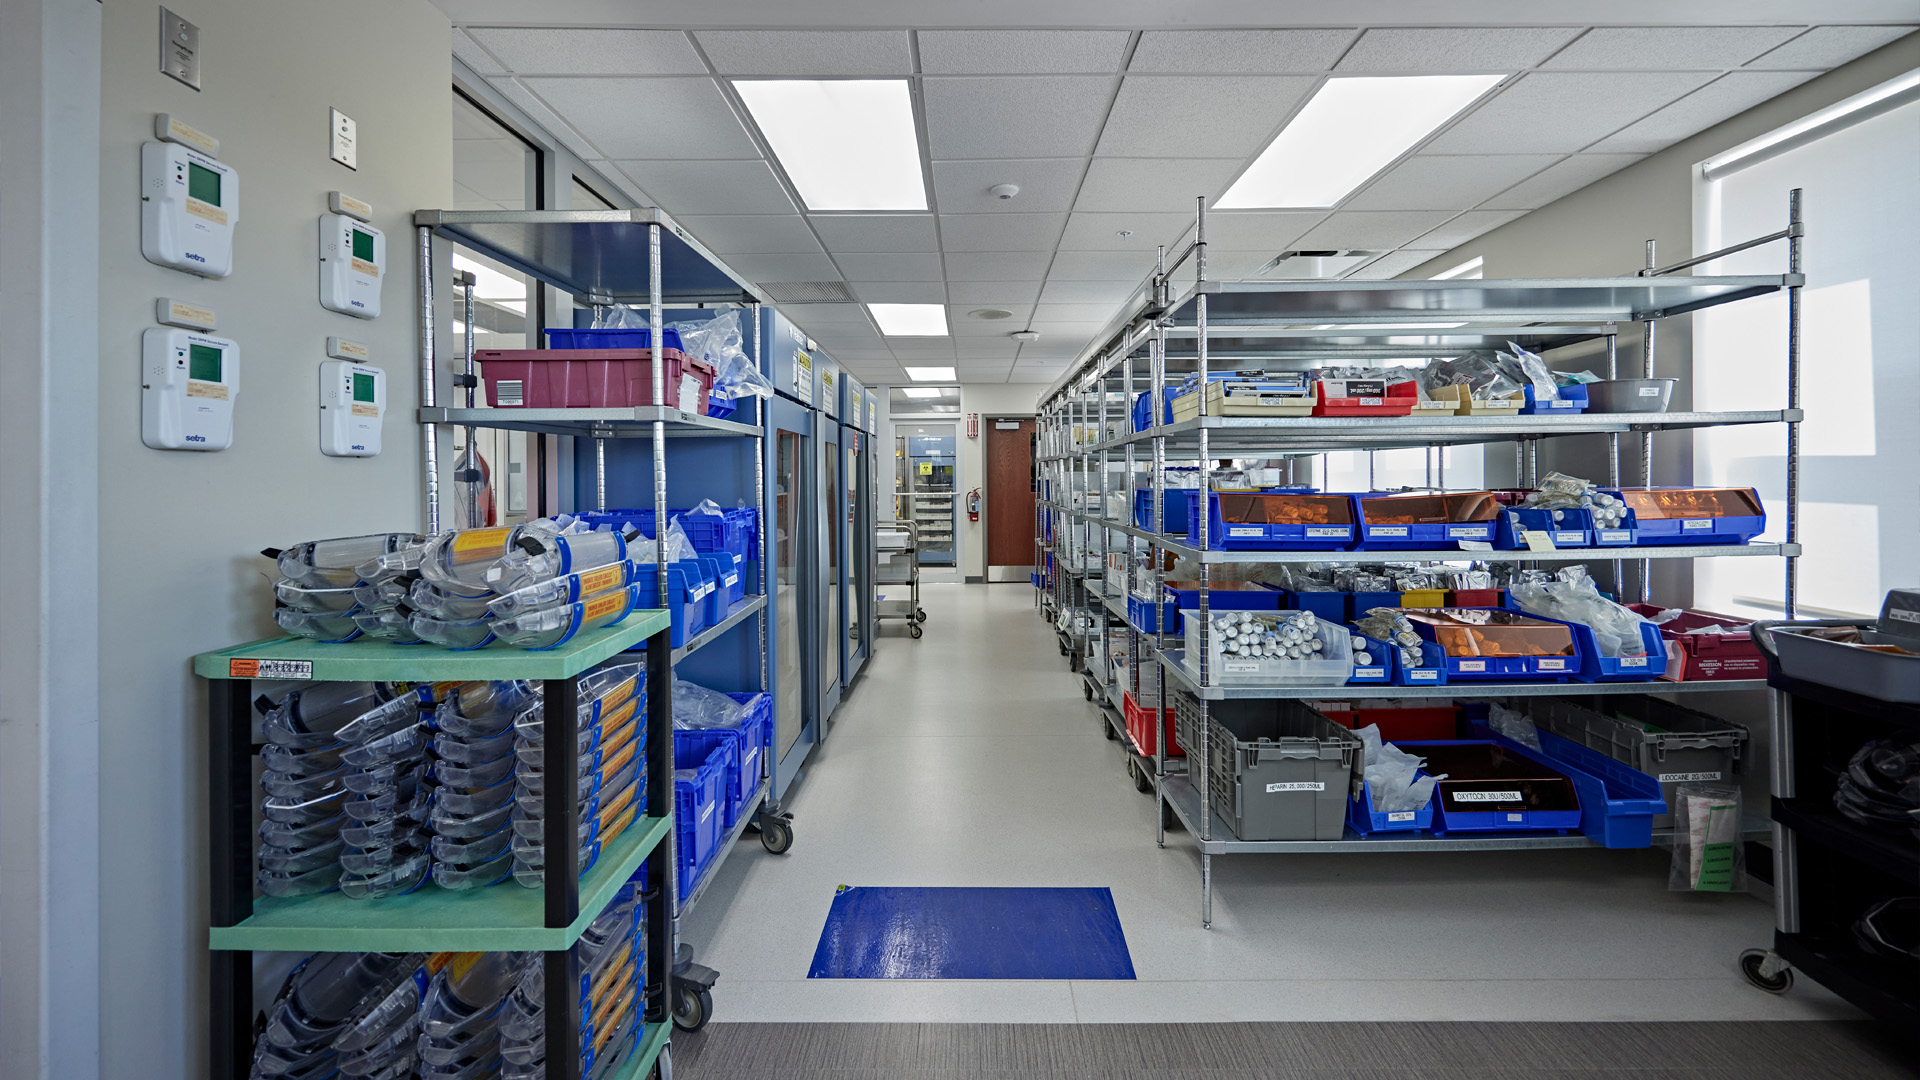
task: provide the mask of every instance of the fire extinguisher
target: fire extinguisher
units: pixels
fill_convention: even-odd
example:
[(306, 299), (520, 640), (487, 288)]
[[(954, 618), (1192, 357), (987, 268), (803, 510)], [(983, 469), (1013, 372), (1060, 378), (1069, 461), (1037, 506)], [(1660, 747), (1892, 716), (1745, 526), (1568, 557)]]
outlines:
[(966, 505), (968, 516), (970, 522), (978, 522), (980, 518), (981, 503), (979, 487), (970, 491), (967, 496)]

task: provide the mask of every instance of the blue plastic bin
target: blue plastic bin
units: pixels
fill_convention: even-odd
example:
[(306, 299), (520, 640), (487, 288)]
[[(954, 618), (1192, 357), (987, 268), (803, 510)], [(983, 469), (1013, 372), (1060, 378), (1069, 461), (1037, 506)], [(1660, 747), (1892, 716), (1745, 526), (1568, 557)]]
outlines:
[[(1135, 398), (1133, 410), (1133, 427), (1136, 432), (1147, 430), (1151, 425), (1151, 391), (1142, 391)], [(1163, 424), (1173, 424), (1171, 403), (1173, 395), (1172, 388), (1163, 390)]]
[(1402, 593), (1395, 591), (1340, 593), (1346, 603), (1343, 617), (1339, 621), (1350, 623), (1363, 619), (1371, 609), (1382, 607), (1396, 609), (1402, 608)]
[(715, 392), (709, 392), (707, 416), (712, 419), (726, 419), (732, 416), (738, 407), (737, 400), (721, 396)]
[(1393, 650), (1393, 684), (1403, 686), (1438, 686), (1447, 684), (1446, 656), (1439, 646), (1431, 642), (1424, 641), (1419, 644), (1424, 662), (1420, 668), (1408, 668), (1398, 659), (1398, 649)]
[(1434, 801), (1431, 797), (1427, 804), (1418, 811), (1385, 813), (1374, 810), (1370, 785), (1364, 784), (1360, 796), (1349, 800), (1348, 824), (1357, 834), (1370, 835), (1375, 833), (1426, 830), (1432, 827), (1434, 815)]
[(1159, 619), (1163, 610), (1169, 622), (1166, 633), (1174, 633), (1178, 626), (1177, 609), (1172, 601), (1163, 601), (1158, 605), (1129, 594), (1127, 601), (1128, 622), (1137, 630), (1143, 633), (1160, 633)]
[[(1189, 507), (1193, 501), (1191, 497), (1198, 489), (1184, 488), (1169, 488), (1163, 490), (1163, 527), (1160, 531), (1174, 535), (1182, 535), (1188, 531)], [(1153, 530), (1151, 510), (1152, 504), (1152, 488), (1136, 488), (1134, 504), (1134, 524), (1138, 529)]]
[(1347, 621), (1348, 594), (1334, 591), (1312, 591), (1282, 590), (1283, 601), (1289, 610), (1309, 611), (1324, 620), (1339, 623)]
[[(693, 595), (698, 586), (697, 582), (690, 583), (690, 576), (681, 564), (670, 564), (668, 568), (668, 597), (667, 610), (670, 616), (670, 642), (673, 647), (683, 646), (687, 638), (698, 633), (705, 625), (701, 601)], [(652, 562), (639, 564), (634, 583), (641, 587), (641, 606), (652, 607), (658, 603), (658, 566)]]
[(742, 565), (743, 561), (730, 552), (719, 551), (703, 553), (703, 557), (711, 557), (715, 562), (719, 572), (719, 583), (725, 598), (724, 606), (728, 608), (742, 601), (745, 596), (745, 582)]
[[(751, 508), (726, 509), (721, 515), (695, 514), (686, 509), (669, 508), (669, 521), (678, 521), (696, 552), (709, 553), (723, 551), (733, 554), (742, 564), (757, 557), (757, 511)], [(599, 511), (581, 511), (574, 515), (597, 527), (630, 525), (639, 529), (647, 539), (655, 538), (654, 511), (650, 508), (630, 508)]]
[[(1638, 544), (1648, 546), (1675, 545), (1744, 544), (1764, 532), (1766, 519), (1763, 508), (1759, 515), (1748, 515), (1696, 518), (1650, 518), (1636, 515)], [(1744, 488), (1752, 494), (1755, 504), (1759, 506), (1758, 493)], [(1621, 495), (1617, 490), (1608, 494)]]
[[(651, 347), (651, 329), (604, 329), (548, 328), (543, 331), (547, 336), (548, 348), (558, 350), (593, 349), (645, 349)], [(666, 348), (684, 349), (678, 330), (667, 328), (662, 333)]]
[[(1496, 520), (1495, 548), (1502, 550), (1520, 550), (1528, 547), (1522, 533), (1542, 530), (1551, 536), (1557, 549), (1594, 547), (1591, 514), (1580, 508), (1553, 510), (1519, 507), (1503, 509)], [(1552, 520), (1555, 513), (1562, 515), (1559, 522)]]
[[(1448, 810), (1441, 792), (1437, 788), (1433, 802), (1436, 812), (1433, 830), (1437, 835), (1452, 832), (1526, 831), (1570, 831), (1581, 827), (1584, 811), (1578, 808), (1571, 810), (1540, 810), (1468, 812)], [(1394, 744), (1409, 753), (1424, 756), (1422, 747), (1480, 744), (1490, 744), (1560, 772), (1573, 782), (1576, 797), (1584, 801), (1580, 789), (1582, 779), (1592, 780), (1560, 762), (1504, 739), (1481, 738), (1477, 739), (1425, 742), (1403, 742)]]
[[(1605, 848), (1650, 848), (1653, 819), (1668, 811), (1658, 780), (1614, 759), (1541, 728), (1537, 732), (1545, 756), (1574, 782), (1581, 808), (1581, 832)], [(1471, 720), (1467, 728), (1478, 738), (1489, 739), (1524, 752), (1524, 748), (1492, 731), (1483, 721)]]
[[(1212, 550), (1346, 550), (1355, 541), (1356, 525), (1352, 523), (1227, 525), (1222, 520), (1220, 510), (1221, 493), (1209, 492), (1206, 504), (1209, 517), (1207, 547)], [(1189, 502), (1187, 535), (1188, 543), (1198, 546), (1200, 531), (1200, 502), (1196, 499)], [(1346, 496), (1314, 496), (1324, 498), (1350, 498)]]
[(710, 555), (701, 555), (694, 559), (682, 561), (694, 563), (698, 568), (702, 578), (700, 601), (703, 606), (702, 614), (704, 623), (709, 627), (717, 625), (726, 618), (728, 604), (725, 587), (721, 581), (719, 563)]
[(1642, 657), (1606, 657), (1600, 655), (1596, 638), (1591, 628), (1583, 624), (1548, 618), (1523, 611), (1508, 593), (1504, 597), (1505, 608), (1545, 621), (1563, 623), (1571, 628), (1580, 659), (1576, 674), (1580, 682), (1652, 681), (1663, 676), (1667, 665), (1666, 646), (1658, 627), (1650, 623), (1642, 623), (1639, 628), (1646, 655)]
[(1524, 387), (1526, 404), (1520, 410), (1520, 415), (1536, 415), (1541, 414), (1570, 415), (1584, 412), (1589, 407), (1589, 395), (1584, 384), (1556, 387), (1557, 399), (1544, 405), (1536, 404), (1534, 387), (1530, 382)]
[(1390, 496), (1378, 493), (1355, 494), (1356, 542), (1352, 545), (1354, 550), (1457, 550), (1462, 543), (1494, 543), (1496, 521), (1472, 522), (1439, 522), (1398, 525), (1375, 525), (1366, 523), (1365, 513), (1368, 502)]
[[(711, 862), (723, 830), (724, 797), (723, 792), (730, 752), (729, 747), (715, 746), (698, 766), (682, 765), (676, 769), (674, 820), (677, 859), (676, 872), (678, 896), (683, 900), (690, 895), (700, 876)], [(683, 771), (693, 772), (693, 777), (682, 779), (678, 774)]]
[(1363, 668), (1356, 662), (1351, 676), (1348, 681), (1348, 685), (1384, 685), (1391, 681), (1397, 649), (1378, 639), (1367, 636), (1353, 627), (1348, 625), (1349, 634), (1356, 640), (1363, 643), (1373, 662)]
[[(1276, 611), (1281, 609), (1282, 593), (1275, 588), (1258, 583), (1223, 583), (1209, 589), (1209, 611)], [(1184, 633), (1184, 623), (1180, 612), (1199, 609), (1199, 589), (1176, 589), (1169, 585), (1165, 590), (1168, 597), (1168, 610), (1172, 617), (1167, 634)], [(1258, 588), (1246, 589), (1220, 586), (1237, 586), (1242, 584), (1254, 585)]]

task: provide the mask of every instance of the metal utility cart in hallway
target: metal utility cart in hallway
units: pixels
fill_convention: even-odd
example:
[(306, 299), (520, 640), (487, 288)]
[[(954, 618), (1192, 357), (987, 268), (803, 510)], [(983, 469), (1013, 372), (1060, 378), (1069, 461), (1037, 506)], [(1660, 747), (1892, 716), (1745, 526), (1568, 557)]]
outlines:
[[(900, 519), (879, 525), (876, 541), (878, 564), (874, 577), (875, 598), (874, 607), (876, 621), (905, 621), (911, 638), (917, 639), (923, 636), (922, 625), (928, 617), (920, 602), (920, 526), (915, 520)], [(906, 589), (906, 598), (881, 596), (880, 589)]]
[[(1197, 578), (1199, 658), (1190, 666), (1182, 641), (1169, 641), (1168, 613), (1145, 626), (1128, 617), (1124, 629), (1134, 661), (1126, 691), (1138, 697), (1142, 662), (1157, 661), (1161, 675), (1144, 706), (1156, 731), (1150, 785), (1161, 808), (1154, 841), (1164, 846), (1168, 820), (1178, 819), (1199, 848), (1201, 922), (1212, 926), (1212, 860), (1215, 855), (1590, 847), (1585, 835), (1409, 835), (1362, 838), (1349, 827), (1341, 839), (1245, 841), (1220, 828), (1208, 767), (1175, 772), (1166, 751), (1175, 725), (1165, 716), (1176, 692), (1188, 696), (1198, 721), (1181, 741), (1193, 761), (1212, 762), (1209, 711), (1228, 700), (1435, 698), (1494, 700), (1653, 692), (1679, 694), (1763, 689), (1764, 679), (1700, 682), (1502, 683), (1272, 687), (1223, 682), (1212, 661), (1211, 592), (1223, 564), (1503, 562), (1544, 568), (1579, 560), (1635, 567), (1633, 593), (1646, 600), (1652, 559), (1782, 558), (1789, 613), (1797, 602), (1799, 491), (1801, 224), (1797, 191), (1784, 230), (1732, 248), (1619, 278), (1496, 280), (1339, 280), (1291, 282), (1215, 282), (1208, 277), (1207, 238), (1213, 223), (1199, 200), (1192, 240), (1144, 282), (1094, 347), (1041, 395), (1043, 494), (1054, 520), (1035, 542), (1066, 566), (1052, 602), (1096, 611), (1111, 603), (1163, 612), (1166, 556), (1178, 557), (1183, 576)], [(1608, 487), (1621, 487), (1620, 439), (1639, 439), (1638, 483), (1653, 485), (1651, 444), (1656, 432), (1755, 424), (1785, 425), (1788, 450), (1784, 542), (1537, 550), (1225, 550), (1210, 541), (1208, 513), (1167, 528), (1167, 463), (1190, 462), (1198, 473), (1193, 499), (1207, 500), (1217, 459), (1299, 459), (1328, 451), (1511, 443), (1523, 482), (1538, 483), (1538, 440), (1603, 437), (1609, 455)], [(1785, 292), (1787, 300), (1786, 408), (1750, 411), (1441, 416), (1214, 416), (1207, 393), (1198, 393), (1197, 416), (1175, 420), (1169, 414), (1171, 387), (1193, 375), (1205, 389), (1210, 373), (1450, 356), (1518, 344), (1537, 353), (1584, 341), (1605, 349), (1606, 375), (1619, 379), (1619, 328), (1638, 325), (1644, 337), (1642, 376), (1656, 378), (1655, 328), (1670, 316)], [(1785, 241), (1788, 272), (1753, 276), (1685, 276), (1679, 272), (1757, 244)], [(1083, 581), (1101, 570), (1126, 588), (1098, 596)], [(1143, 393), (1144, 413), (1136, 430), (1132, 404)], [(1629, 576), (1617, 568), (1616, 581), (1624, 594)]]

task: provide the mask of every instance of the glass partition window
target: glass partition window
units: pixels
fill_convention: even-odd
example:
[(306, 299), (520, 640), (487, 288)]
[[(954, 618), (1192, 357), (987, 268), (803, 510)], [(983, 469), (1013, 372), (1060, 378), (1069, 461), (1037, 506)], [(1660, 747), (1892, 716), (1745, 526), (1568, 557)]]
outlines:
[(957, 386), (914, 386), (889, 387), (889, 415), (894, 418), (919, 416), (936, 417), (957, 417), (961, 410), (961, 388)]
[(957, 452), (955, 424), (896, 424), (896, 516), (918, 524), (920, 561), (928, 565), (952, 565), (955, 561)]

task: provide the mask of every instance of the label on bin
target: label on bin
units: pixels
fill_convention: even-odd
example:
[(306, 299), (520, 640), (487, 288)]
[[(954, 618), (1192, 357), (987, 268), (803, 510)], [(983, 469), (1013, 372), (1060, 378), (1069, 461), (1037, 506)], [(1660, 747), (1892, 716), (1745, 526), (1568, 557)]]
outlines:
[(1543, 658), (1538, 660), (1538, 669), (1542, 671), (1564, 671), (1567, 667), (1567, 663), (1565, 659), (1555, 659)]
[(1256, 527), (1229, 527), (1228, 535), (1232, 537), (1261, 537), (1264, 533), (1264, 527), (1254, 526)]
[(312, 678), (313, 665), (311, 661), (244, 659), (229, 659), (229, 678), (294, 679), (306, 680)]
[(1455, 539), (1486, 539), (1489, 534), (1488, 527), (1484, 526), (1464, 527), (1454, 526), (1448, 528), (1448, 537)]
[(1523, 796), (1519, 790), (1494, 790), (1492, 791), (1455, 791), (1448, 793), (1455, 802), (1466, 802), (1473, 803), (1482, 802), (1491, 803), (1520, 801)]
[(1556, 544), (1563, 544), (1578, 545), (1583, 538), (1583, 534), (1578, 531), (1556, 531), (1553, 535)]
[(1358, 667), (1354, 669), (1353, 678), (1385, 678), (1385, 672), (1383, 668), (1375, 667)]
[(1409, 673), (1409, 679), (1412, 681), (1418, 681), (1437, 682), (1438, 671), (1434, 670), (1416, 670)]
[(1305, 531), (1307, 538), (1344, 538), (1349, 531), (1343, 527), (1318, 527), (1308, 526)]
[(1386, 817), (1389, 822), (1408, 822), (1416, 819), (1416, 812), (1404, 811), (1406, 812), (1387, 812)]
[(1262, 665), (1257, 661), (1245, 661), (1223, 660), (1220, 665), (1222, 673), (1254, 673), (1260, 671)]
[(1661, 783), (1680, 783), (1706, 781), (1719, 781), (1723, 779), (1723, 774), (1719, 771), (1701, 771), (1699, 772), (1665, 773), (1657, 774), (1656, 779)]
[(1286, 782), (1270, 783), (1264, 786), (1267, 793), (1304, 791), (1321, 792), (1325, 791), (1325, 783), (1318, 781), (1312, 782)]
[(1372, 538), (1405, 538), (1409, 536), (1409, 528), (1404, 526), (1377, 526), (1370, 529), (1369, 533)]
[(1648, 657), (1622, 657), (1620, 660), (1620, 667), (1644, 667), (1648, 666)]
[(1660, 397), (1660, 386), (1644, 386), (1637, 389), (1638, 396), (1651, 398)]
[(1599, 535), (1600, 541), (1606, 543), (1630, 543), (1632, 538), (1629, 530), (1600, 530)]
[(1377, 405), (1386, 392), (1386, 385), (1384, 380), (1355, 380), (1346, 380), (1345, 385), (1346, 396), (1372, 400), (1365, 403)]
[(1712, 529), (1712, 519), (1683, 519), (1682, 524), (1683, 531), (1703, 531)]
[(677, 408), (684, 413), (700, 413), (701, 392), (700, 381), (694, 375), (683, 373), (680, 379)]
[(1463, 660), (1458, 662), (1458, 669), (1462, 672), (1485, 672), (1487, 669), (1486, 660)]

